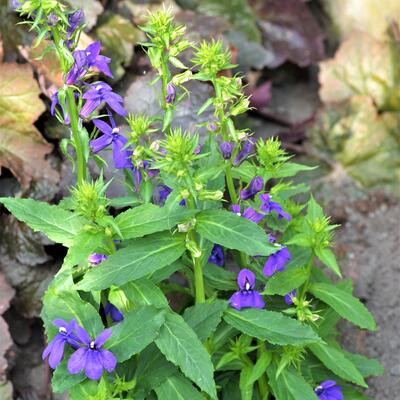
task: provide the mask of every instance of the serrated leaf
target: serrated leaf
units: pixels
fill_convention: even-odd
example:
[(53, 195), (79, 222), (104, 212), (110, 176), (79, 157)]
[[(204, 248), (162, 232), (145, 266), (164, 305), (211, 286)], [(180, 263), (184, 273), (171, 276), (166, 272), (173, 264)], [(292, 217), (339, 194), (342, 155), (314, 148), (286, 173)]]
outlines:
[(155, 388), (158, 400), (199, 400), (205, 400), (205, 398), (193, 385), (190, 381), (179, 373), (166, 377), (166, 380), (159, 386)]
[(300, 346), (310, 343), (320, 342), (321, 340), (318, 335), (314, 332), (312, 328), (282, 314), (278, 312), (274, 312), (260, 309), (247, 309), (239, 311), (232, 309), (228, 309), (225, 313), (224, 318), (225, 322), (244, 333), (250, 336), (257, 338), (261, 340), (265, 340), (273, 344), (282, 345), (296, 345)]
[(267, 235), (263, 229), (253, 222), (244, 218), (240, 217), (233, 213), (222, 210), (208, 210), (198, 214), (196, 218), (196, 231), (203, 237), (213, 242), (230, 249), (236, 249), (250, 255), (262, 255), (267, 256), (277, 251), (277, 249), (269, 243)]
[(124, 239), (129, 239), (141, 237), (161, 231), (170, 229), (174, 227), (178, 224), (194, 216), (195, 211), (181, 207), (174, 209), (167, 209), (151, 204), (145, 204), (140, 206), (130, 209), (118, 215), (115, 219), (115, 221), (119, 228)]
[(172, 263), (180, 257), (185, 250), (185, 236), (180, 234), (175, 235), (163, 234), (156, 234), (135, 240), (131, 245), (116, 252), (98, 266), (87, 273), (81, 282), (76, 285), (81, 290), (90, 290), (95, 289), (99, 290), (107, 288), (114, 284), (119, 285), (142, 278)]
[(308, 346), (312, 353), (329, 369), (338, 376), (345, 380), (359, 385), (363, 387), (368, 387), (360, 373), (351, 361), (345, 357), (345, 355), (341, 351), (326, 344), (316, 343)]
[(268, 280), (263, 293), (270, 295), (279, 295), (283, 296), (287, 294), (293, 290), (301, 286), (306, 280), (308, 276), (308, 271), (304, 268), (290, 268), (292, 269), (287, 269), (281, 272), (276, 273)]
[(13, 198), (0, 198), (0, 202), (19, 220), (26, 223), (32, 230), (42, 232), (52, 240), (58, 243), (62, 243), (66, 246), (72, 245), (75, 235), (81, 230), (84, 223), (83, 219), (60, 207), (43, 202), (31, 199)]
[(166, 320), (160, 331), (160, 334), (155, 342), (158, 347), (168, 360), (178, 366), (184, 374), (187, 377), (197, 384), (201, 390), (209, 394), (213, 399), (217, 399), (215, 384), (213, 377), (213, 366), (209, 355), (195, 333), (188, 325), (180, 315), (171, 312), (166, 315)]
[(186, 309), (183, 316), (186, 322), (193, 330), (198, 336), (201, 341), (204, 342), (216, 328), (221, 321), (223, 314), (227, 307), (227, 302), (217, 299), (210, 303), (200, 303)]
[(342, 317), (362, 328), (374, 331), (376, 328), (376, 324), (372, 315), (360, 301), (349, 293), (331, 284), (325, 283), (314, 283), (309, 287), (309, 292), (319, 299), (330, 306)]
[(111, 336), (104, 346), (113, 352), (119, 362), (125, 361), (145, 348), (152, 342), (158, 334), (159, 330), (165, 319), (165, 314), (164, 310), (159, 310), (152, 306), (144, 306), (138, 309), (125, 313), (123, 321), (113, 326)]

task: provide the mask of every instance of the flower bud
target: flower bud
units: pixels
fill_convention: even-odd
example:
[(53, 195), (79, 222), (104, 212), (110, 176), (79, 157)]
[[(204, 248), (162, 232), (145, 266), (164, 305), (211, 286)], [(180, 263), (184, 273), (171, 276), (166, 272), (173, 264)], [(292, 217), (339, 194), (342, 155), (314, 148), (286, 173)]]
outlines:
[(199, 193), (199, 199), (202, 200), (221, 200), (223, 197), (223, 192), (219, 190), (215, 191), (204, 190)]
[(220, 144), (220, 150), (222, 155), (225, 160), (229, 160), (231, 158), (234, 147), (234, 143), (227, 141), (225, 141)]
[(186, 247), (194, 258), (200, 258), (202, 254), (202, 252), (201, 250), (195, 242), (191, 240), (187, 240), (186, 243)]
[(167, 104), (170, 104), (174, 102), (176, 95), (176, 90), (174, 85), (170, 82), (167, 85), (166, 90), (167, 94), (165, 99)]

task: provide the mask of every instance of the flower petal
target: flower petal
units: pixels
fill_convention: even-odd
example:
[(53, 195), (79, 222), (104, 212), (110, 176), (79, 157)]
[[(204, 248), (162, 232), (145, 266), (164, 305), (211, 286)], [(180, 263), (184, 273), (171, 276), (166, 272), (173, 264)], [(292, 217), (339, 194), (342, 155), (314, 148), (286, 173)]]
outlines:
[(97, 350), (88, 350), (88, 353), (86, 358), (85, 369), (86, 376), (90, 379), (95, 380), (99, 380), (101, 377), (103, 373), (103, 368), (102, 364), (100, 360), (99, 353)]
[(103, 121), (99, 119), (93, 119), (93, 122), (94, 124), (98, 129), (100, 131), (103, 133), (110, 135), (112, 134), (112, 128), (110, 125)]
[(237, 282), (240, 289), (243, 290), (249, 290), (254, 288), (255, 282), (255, 276), (254, 274), (251, 270), (247, 269), (242, 269), (238, 274), (237, 278)]
[(125, 146), (127, 142), (126, 138), (120, 135), (116, 136), (118, 137), (114, 137), (113, 144), (113, 156), (114, 164), (115, 168), (119, 169), (123, 168), (127, 168), (131, 167), (132, 164), (131, 159), (131, 151), (127, 149), (124, 149)]
[(59, 339), (55, 340), (49, 356), (49, 366), (53, 369), (54, 369), (58, 366), (61, 361), (63, 357), (64, 351), (65, 340), (60, 337)]
[(117, 359), (111, 351), (105, 349), (101, 349), (99, 353), (99, 357), (101, 361), (102, 365), (105, 370), (109, 372), (113, 372), (115, 369), (117, 363)]
[(42, 360), (44, 360), (48, 357), (51, 352), (54, 345), (55, 340), (56, 342), (56, 337), (59, 335), (55, 335), (57, 336), (49, 343), (44, 350), (42, 354)]
[(96, 108), (100, 106), (101, 103), (102, 102), (97, 99), (93, 100), (89, 99), (90, 100), (87, 100), (82, 108), (81, 107), (80, 116), (83, 118), (87, 118)]
[(106, 329), (101, 333), (98, 335), (94, 342), (95, 342), (96, 347), (99, 348), (108, 340), (112, 333), (112, 329), (111, 328), (107, 328), (109, 329)]
[(85, 366), (86, 362), (86, 360), (89, 349), (81, 347), (72, 354), (68, 362), (67, 367), (68, 370), (70, 374), (77, 374), (81, 372)]
[(78, 339), (84, 344), (88, 345), (90, 344), (92, 340), (87, 332), (84, 328), (77, 324), (75, 328)]

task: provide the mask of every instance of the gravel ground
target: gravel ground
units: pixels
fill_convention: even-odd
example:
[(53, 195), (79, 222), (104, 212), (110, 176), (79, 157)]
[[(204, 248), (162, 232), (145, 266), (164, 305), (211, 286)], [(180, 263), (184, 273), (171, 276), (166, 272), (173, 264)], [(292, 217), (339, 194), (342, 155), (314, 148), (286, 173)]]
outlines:
[(400, 205), (383, 200), (378, 198), (367, 198), (356, 202), (347, 211), (347, 220), (336, 234), (337, 252), (342, 261), (341, 265), (345, 276), (353, 279), (355, 294), (363, 301), (376, 318), (379, 331), (370, 333), (356, 329), (347, 324), (342, 325), (344, 345), (350, 350), (359, 352), (371, 357), (378, 358), (385, 368), (385, 374), (380, 377), (369, 379), (370, 388), (367, 393), (376, 400), (400, 399), (400, 342), (399, 338), (400, 326)]

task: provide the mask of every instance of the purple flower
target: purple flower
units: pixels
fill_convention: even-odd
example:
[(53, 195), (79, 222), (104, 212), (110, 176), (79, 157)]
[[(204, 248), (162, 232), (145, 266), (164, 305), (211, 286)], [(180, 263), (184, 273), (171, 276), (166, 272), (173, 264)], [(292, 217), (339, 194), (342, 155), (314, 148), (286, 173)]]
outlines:
[(291, 255), (286, 247), (283, 247), (275, 253), (269, 256), (264, 266), (262, 271), (265, 276), (269, 277), (273, 275), (278, 271), (283, 271), (286, 263), (291, 259)]
[(52, 116), (56, 115), (55, 114), (56, 108), (57, 106), (61, 106), (64, 118), (64, 123), (67, 125), (71, 124), (70, 123), (70, 118), (67, 110), (62, 106), (61, 105), (58, 96), (58, 91), (51, 95), (51, 101), (52, 99), (51, 107), (50, 111)]
[(285, 295), (284, 298), (285, 303), (288, 305), (293, 305), (293, 297), (296, 297), (297, 292), (295, 288), (294, 290), (293, 290)]
[(108, 350), (102, 348), (103, 345), (112, 334), (111, 328), (105, 330), (94, 340), (92, 340), (86, 330), (80, 326), (76, 324), (76, 332), (80, 341), (84, 346), (75, 351), (70, 358), (67, 365), (68, 371), (72, 374), (77, 374), (84, 370), (87, 377), (93, 380), (99, 380), (103, 373), (103, 369), (109, 372), (113, 372), (116, 366), (117, 361), (113, 353)]
[(253, 207), (249, 207), (243, 212), (242, 216), (247, 219), (256, 223), (260, 223), (264, 217), (264, 215), (259, 213), (252, 208)]
[(123, 102), (123, 98), (119, 95), (113, 92), (111, 87), (107, 84), (103, 82), (96, 82), (88, 86), (91, 88), (82, 96), (86, 101), (80, 112), (81, 118), (86, 118), (96, 109), (103, 103), (107, 103), (111, 109), (121, 116), (126, 116), (126, 110), (122, 106)]
[(51, 26), (56, 26), (59, 20), (59, 18), (56, 14), (52, 13), (48, 16), (47, 21), (48, 25)]
[(194, 149), (194, 152), (192, 152), (196, 155), (200, 154), (201, 152), (202, 147), (203, 146), (199, 145)]
[(266, 213), (267, 214), (268, 214), (274, 211), (278, 214), (278, 219), (280, 219), (284, 218), (288, 220), (291, 220), (291, 215), (283, 211), (282, 207), (279, 203), (272, 201), (271, 202), (271, 198), (269, 194), (262, 194), (258, 197), (261, 201), (260, 209)]
[(170, 104), (174, 102), (176, 95), (176, 90), (174, 85), (170, 82), (167, 85), (166, 90), (167, 94), (165, 99), (167, 104)]
[(216, 244), (215, 244), (213, 248), (210, 256), (208, 260), (209, 263), (212, 263), (217, 265), (218, 266), (223, 267), (225, 259), (223, 249), (220, 245)]
[(103, 135), (89, 142), (90, 147), (93, 153), (97, 153), (112, 144), (114, 165), (118, 169), (132, 167), (131, 157), (132, 153), (129, 149), (125, 148), (128, 142), (126, 138), (118, 133), (121, 131), (116, 126), (115, 122), (110, 112), (109, 115), (111, 126), (104, 122), (98, 119), (93, 120), (94, 125), (103, 133)]
[(253, 272), (247, 269), (242, 269), (239, 273), (237, 277), (237, 282), (240, 290), (234, 293), (229, 300), (230, 306), (240, 311), (243, 308), (263, 308), (265, 304), (262, 297), (258, 291), (254, 290), (255, 282), (255, 276)]
[(227, 141), (225, 141), (221, 143), (219, 147), (223, 158), (226, 160), (228, 160), (231, 158), (234, 147), (234, 143)]
[[(163, 206), (164, 206), (166, 201), (168, 197), (172, 191), (172, 189), (166, 185), (161, 185), (160, 187), (159, 185), (156, 195), (155, 203), (162, 207)], [(181, 206), (185, 206), (186, 204), (186, 200), (184, 199), (180, 201), (179, 205)]]
[(263, 178), (260, 176), (255, 176), (251, 181), (249, 186), (248, 189), (243, 190), (240, 192), (240, 196), (241, 200), (244, 200), (253, 199), (256, 194), (262, 190), (263, 190), (264, 184)]
[(261, 214), (256, 211), (251, 207), (246, 208), (244, 212), (242, 214), (241, 211), (240, 205), (234, 203), (231, 207), (231, 211), (236, 214), (236, 215), (241, 216), (252, 221), (256, 223), (260, 223), (264, 217), (264, 214)]
[(42, 359), (45, 360), (49, 355), (49, 359), (48, 361), (51, 368), (55, 369), (60, 363), (63, 357), (65, 342), (77, 348), (78, 338), (74, 335), (74, 331), (76, 324), (75, 320), (73, 320), (68, 323), (61, 319), (57, 319), (52, 322), (55, 326), (59, 328), (59, 332), (48, 345), (45, 349), (42, 354)]
[(101, 46), (100, 42), (94, 42), (88, 46), (85, 50), (79, 50), (74, 52), (73, 54), (75, 62), (73, 66), (69, 72), (66, 79), (66, 83), (69, 85), (75, 84), (78, 79), (82, 78), (85, 74), (88, 68), (95, 67), (104, 74), (109, 77), (113, 77), (108, 65), (112, 60), (108, 57), (100, 55)]
[(16, 10), (22, 5), (22, 0), (12, 0), (12, 4), (11, 4), (13, 9)]
[(98, 265), (102, 262), (106, 260), (107, 260), (108, 257), (106, 255), (98, 253), (93, 253), (88, 257), (88, 261), (92, 266), (96, 266)]
[(342, 393), (342, 388), (336, 384), (336, 382), (332, 380), (328, 380), (323, 382), (314, 390), (319, 400), (344, 400), (344, 397)]
[(84, 13), (82, 9), (78, 9), (78, 10), (68, 16), (68, 21), (69, 25), (66, 32), (66, 36), (67, 40), (66, 43), (68, 47), (71, 47), (71, 43), (70, 39), (74, 33), (77, 28), (83, 23), (84, 19)]
[(114, 322), (119, 322), (123, 320), (125, 318), (124, 317), (121, 311), (119, 311), (119, 309), (111, 303), (107, 302), (104, 310), (105, 314), (110, 316), (111, 320)]
[(253, 151), (256, 141), (253, 137), (251, 137), (246, 141), (245, 141), (242, 147), (242, 148), (237, 155), (233, 163), (235, 165), (237, 165)]

